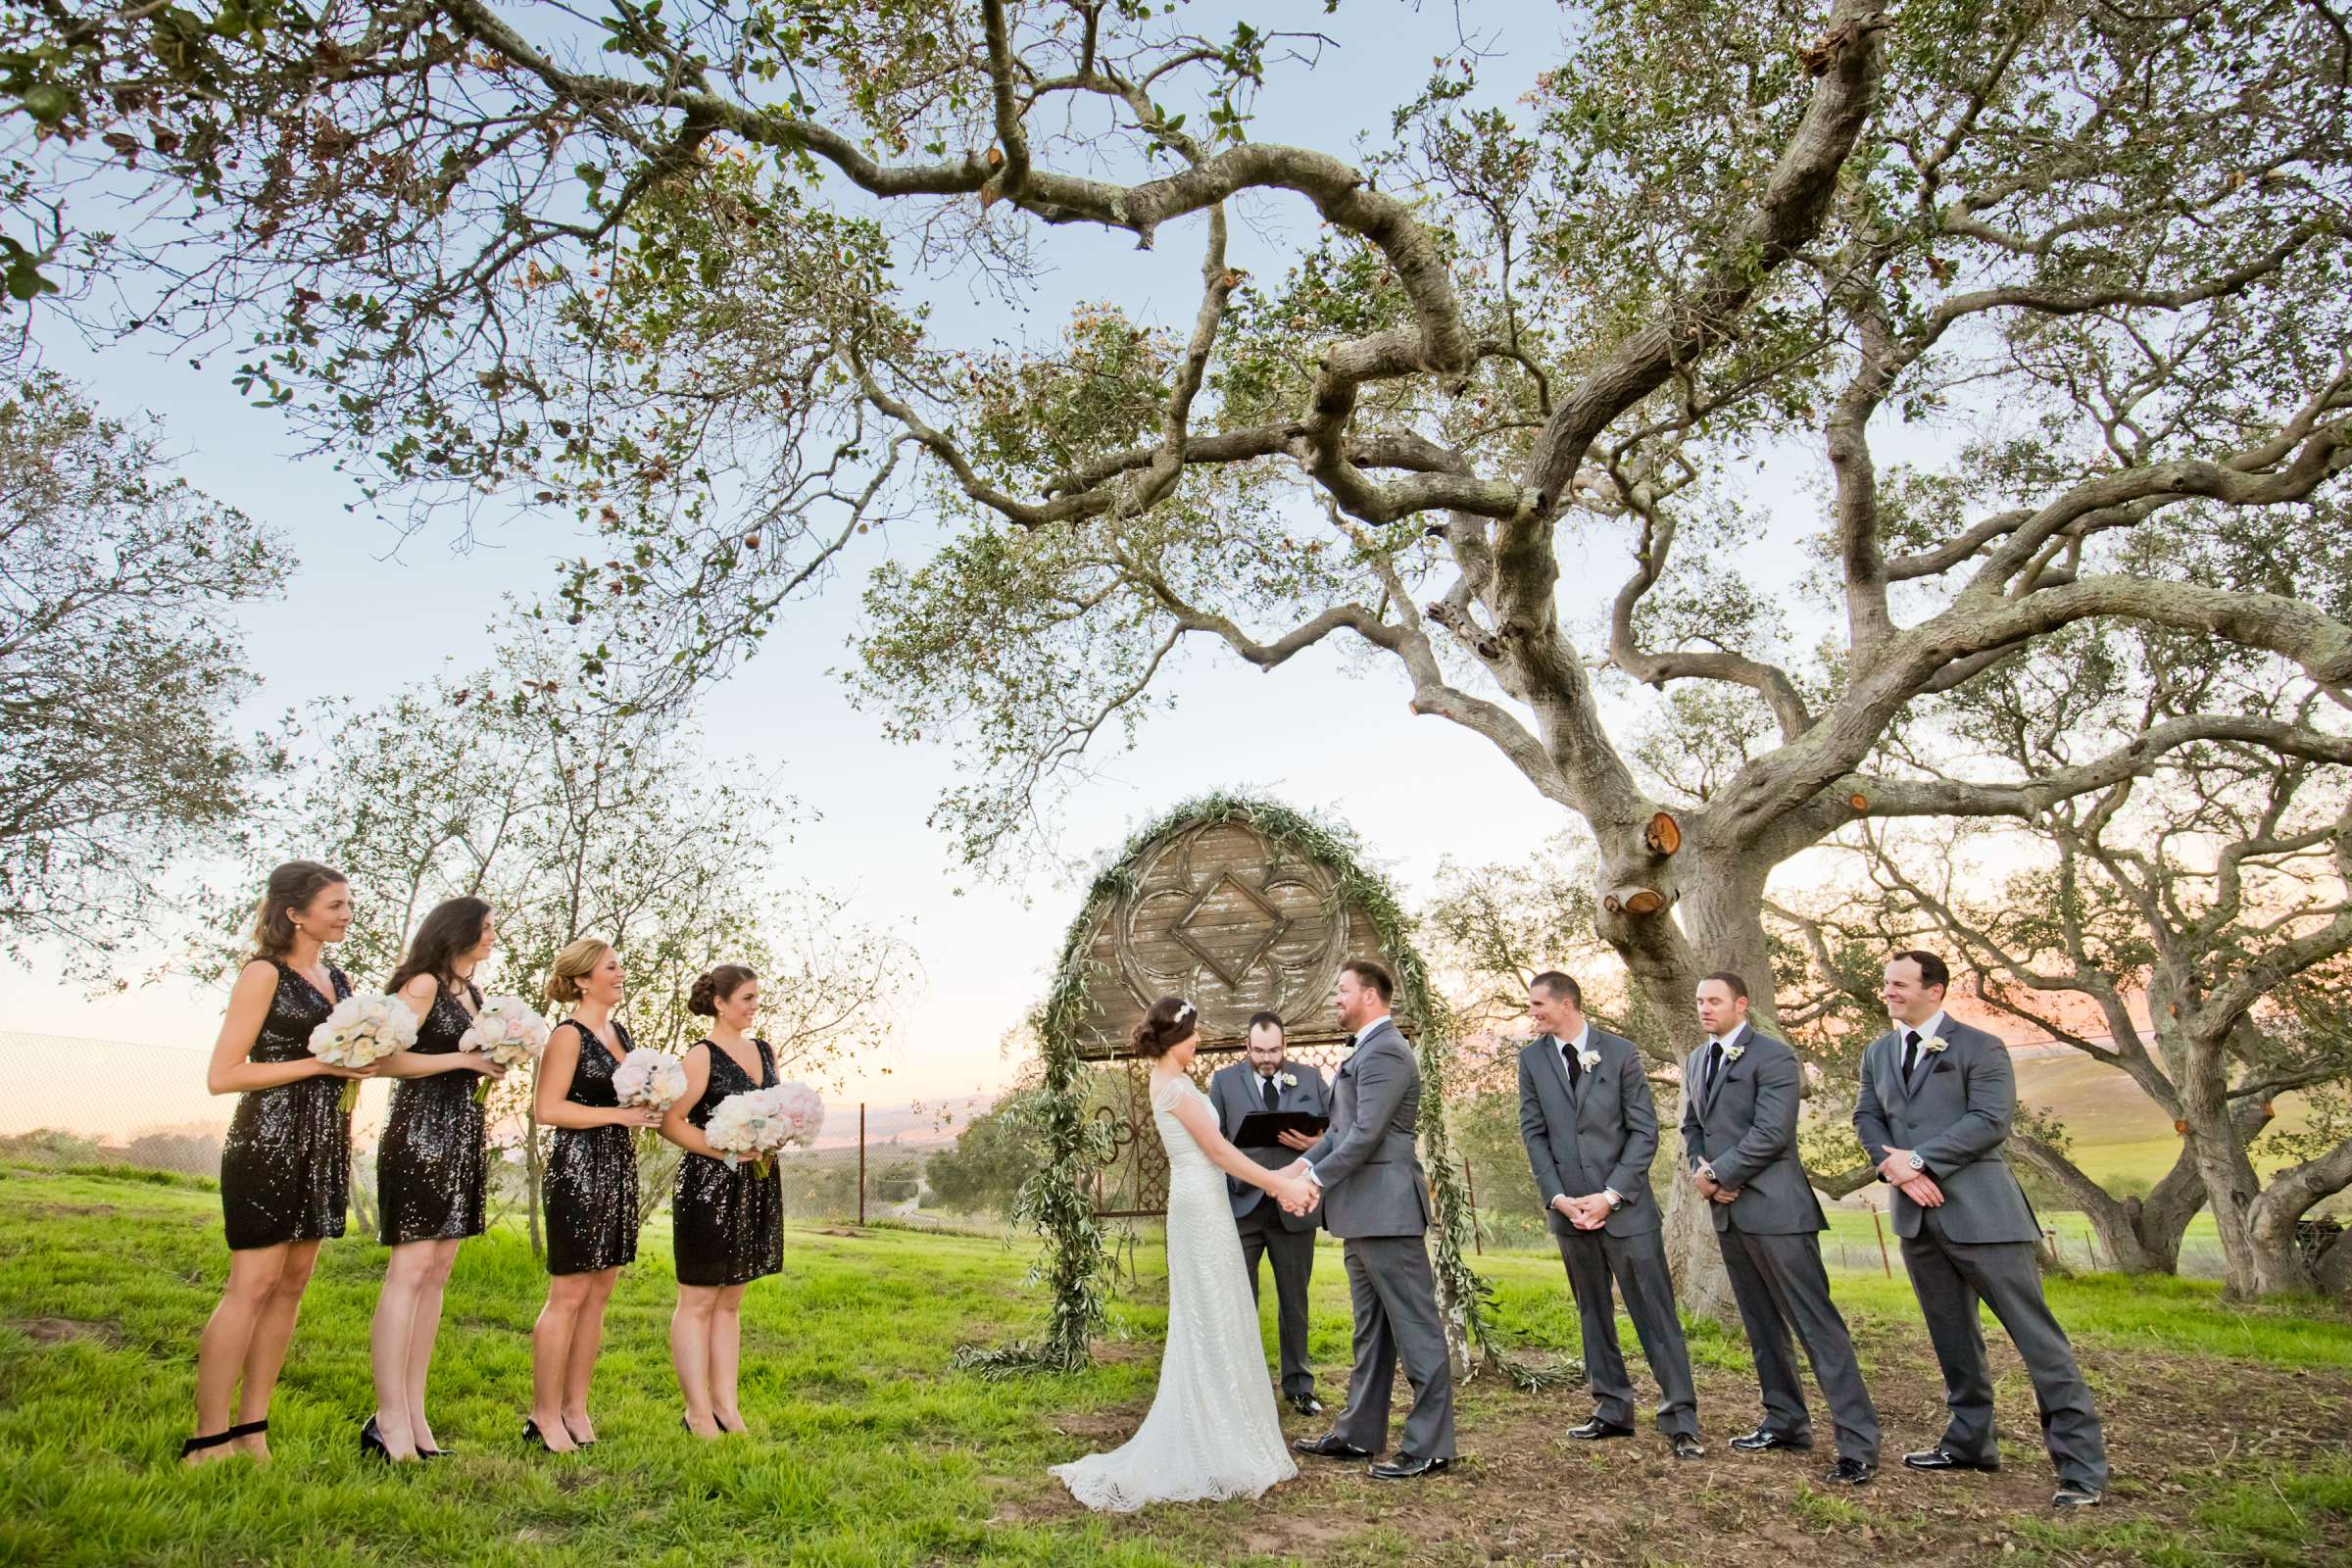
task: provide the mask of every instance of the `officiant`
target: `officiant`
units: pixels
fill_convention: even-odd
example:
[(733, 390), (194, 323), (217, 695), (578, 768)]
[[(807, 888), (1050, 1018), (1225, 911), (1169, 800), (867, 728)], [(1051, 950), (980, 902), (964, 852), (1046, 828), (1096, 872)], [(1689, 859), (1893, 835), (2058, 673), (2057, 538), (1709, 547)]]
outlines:
[[(1287, 1062), (1285, 1030), (1278, 1014), (1261, 1010), (1250, 1019), (1245, 1058), (1222, 1067), (1210, 1079), (1210, 1098), (1225, 1137), (1262, 1166), (1273, 1168), (1289, 1164), (1314, 1140), (1303, 1130), (1277, 1135), (1278, 1142), (1261, 1143), (1256, 1132), (1245, 1138), (1244, 1125), (1250, 1117), (1285, 1114), (1328, 1120), (1330, 1094), (1322, 1074), (1311, 1064)], [(1258, 1189), (1227, 1177), (1229, 1193), (1253, 1296), (1257, 1293), (1260, 1257), (1271, 1257), (1276, 1291), (1282, 1393), (1294, 1409), (1307, 1416), (1321, 1413), (1308, 1361), (1308, 1296), (1319, 1215), (1290, 1216)]]

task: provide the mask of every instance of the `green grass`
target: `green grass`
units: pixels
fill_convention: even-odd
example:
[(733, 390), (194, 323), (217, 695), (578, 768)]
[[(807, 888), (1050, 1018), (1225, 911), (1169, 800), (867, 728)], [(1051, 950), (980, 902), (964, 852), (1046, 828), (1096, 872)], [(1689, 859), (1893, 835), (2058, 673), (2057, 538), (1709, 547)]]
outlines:
[[(0, 1169), (0, 1562), (55, 1567), (220, 1564), (716, 1565), (1166, 1564), (1253, 1559), (1237, 1544), (1262, 1507), (1306, 1511), (1321, 1523), (1309, 1561), (1484, 1561), (1484, 1548), (1432, 1541), (1429, 1523), (1323, 1481), (1275, 1502), (1153, 1510), (1138, 1519), (1096, 1520), (1059, 1503), (1045, 1467), (1105, 1444), (1151, 1395), (1166, 1309), (1156, 1243), (1147, 1238), (1115, 1315), (1130, 1344), (1082, 1376), (989, 1382), (949, 1368), (956, 1345), (1033, 1330), (1043, 1302), (1023, 1278), (1029, 1251), (989, 1237), (879, 1228), (855, 1236), (793, 1228), (784, 1272), (747, 1297), (744, 1399), (755, 1440), (704, 1446), (682, 1435), (663, 1335), (672, 1298), (665, 1234), (653, 1232), (612, 1307), (595, 1406), (602, 1442), (592, 1453), (550, 1460), (517, 1436), (528, 1386), (528, 1332), (545, 1281), (522, 1240), (504, 1231), (466, 1245), (453, 1279), (433, 1390), (435, 1428), (457, 1458), (390, 1473), (362, 1461), (355, 1429), (370, 1405), (366, 1337), (384, 1253), (356, 1240), (325, 1249), (272, 1418), (277, 1464), (259, 1471), (237, 1460), (184, 1473), (172, 1461), (188, 1426), (192, 1345), (225, 1271), (215, 1195), (201, 1185)], [(2226, 1310), (2210, 1286), (2093, 1277), (2052, 1282), (2053, 1302), (2080, 1342), (2334, 1374), (2352, 1368), (2352, 1321), (2280, 1309)], [(2352, 1469), (2337, 1466), (2252, 1482), (2241, 1465), (2199, 1493), (2195, 1530), (2117, 1518), (2109, 1559), (2205, 1565), (2298, 1562), (2352, 1524)], [(1520, 1251), (1482, 1258), (1505, 1331), (1536, 1347), (1573, 1352), (1577, 1327), (1555, 1254)], [(1869, 1355), (1917, 1347), (1916, 1307), (1899, 1273), (1840, 1272), (1838, 1293)], [(1345, 1276), (1330, 1250), (1316, 1272), (1312, 1353), (1329, 1376), (1348, 1359)], [(1491, 1435), (1544, 1412), (1544, 1404), (1485, 1380), (1464, 1392), (1464, 1432)], [(1856, 1501), (1805, 1491), (1790, 1513), (1817, 1540), (1858, 1539)], [(2081, 1562), (2082, 1531), (2028, 1522), (2012, 1539), (2023, 1552)], [(1748, 1358), (1739, 1336), (1701, 1325), (1691, 1344), (1700, 1366), (1742, 1371)], [(1624, 1507), (1665, 1507), (1634, 1483)]]

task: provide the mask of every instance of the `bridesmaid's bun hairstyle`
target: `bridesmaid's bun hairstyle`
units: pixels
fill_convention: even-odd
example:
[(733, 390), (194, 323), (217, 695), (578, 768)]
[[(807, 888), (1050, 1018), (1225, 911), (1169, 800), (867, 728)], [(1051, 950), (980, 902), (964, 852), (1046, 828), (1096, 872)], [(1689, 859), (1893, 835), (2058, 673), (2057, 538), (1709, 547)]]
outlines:
[(585, 937), (570, 943), (558, 954), (544, 988), (547, 1000), (556, 1004), (579, 1003), (583, 994), (580, 982), (595, 971), (613, 949), (611, 944), (599, 938)]
[(727, 963), (714, 966), (697, 979), (691, 989), (687, 1004), (689, 1012), (704, 1017), (715, 1017), (718, 1004), (732, 997), (747, 983), (757, 979), (756, 973), (746, 965)]
[(267, 880), (265, 894), (257, 906), (251, 937), (254, 958), (263, 959), (282, 956), (291, 951), (296, 934), (291, 915), (307, 907), (322, 890), (348, 881), (340, 871), (315, 860), (294, 859), (274, 867)]
[(1157, 1000), (1133, 1031), (1131, 1041), (1136, 1054), (1154, 1059), (1161, 1057), (1199, 1031), (1199, 1015), (1194, 1004), (1173, 996)]

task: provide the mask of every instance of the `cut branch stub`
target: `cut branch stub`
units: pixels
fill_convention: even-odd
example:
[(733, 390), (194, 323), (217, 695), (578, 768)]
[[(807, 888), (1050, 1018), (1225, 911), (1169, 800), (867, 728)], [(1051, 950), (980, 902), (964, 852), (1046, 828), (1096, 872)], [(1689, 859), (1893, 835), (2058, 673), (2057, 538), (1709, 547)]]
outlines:
[(1655, 914), (1664, 908), (1668, 901), (1664, 894), (1653, 888), (1631, 886), (1612, 890), (1603, 899), (1603, 908), (1610, 913), (1623, 912), (1638, 915)]
[(1672, 856), (1679, 850), (1682, 840), (1682, 831), (1676, 819), (1667, 811), (1659, 810), (1652, 815), (1643, 831), (1643, 842), (1652, 854), (1663, 857)]
[(1870, 803), (1868, 797), (1863, 793), (1856, 791), (1848, 796), (1848, 805), (1856, 812), (1867, 812)]

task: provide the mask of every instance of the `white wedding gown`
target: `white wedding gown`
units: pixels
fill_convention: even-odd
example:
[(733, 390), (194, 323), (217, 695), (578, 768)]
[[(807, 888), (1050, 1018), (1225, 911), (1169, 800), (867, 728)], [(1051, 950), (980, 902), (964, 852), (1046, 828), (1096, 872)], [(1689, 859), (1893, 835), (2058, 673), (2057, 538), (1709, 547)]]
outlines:
[(1153, 1089), (1153, 1119), (1168, 1156), (1170, 1173), (1166, 1235), (1169, 1309), (1165, 1351), (1153, 1402), (1142, 1426), (1125, 1446), (1052, 1468), (1079, 1500), (1095, 1510), (1131, 1511), (1152, 1502), (1254, 1497), (1297, 1473), (1281, 1430), (1254, 1302), (1223, 1176), (1172, 1112), (1185, 1096), (1206, 1101), (1191, 1080), (1178, 1077)]

